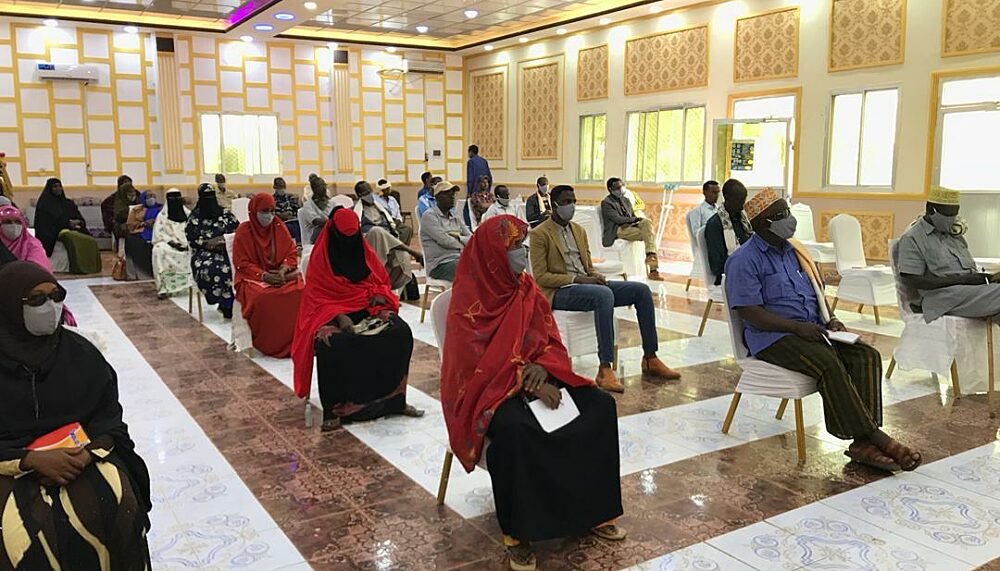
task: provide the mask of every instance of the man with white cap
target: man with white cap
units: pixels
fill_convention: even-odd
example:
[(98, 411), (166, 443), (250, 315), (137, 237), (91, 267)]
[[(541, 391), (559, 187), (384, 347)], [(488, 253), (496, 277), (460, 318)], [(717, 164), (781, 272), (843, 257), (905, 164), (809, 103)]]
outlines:
[(853, 343), (831, 342), (827, 331), (844, 331), (844, 325), (832, 315), (826, 303), (818, 270), (803, 246), (792, 239), (797, 223), (784, 199), (774, 190), (766, 189), (749, 200), (744, 207), (755, 234), (731, 255), (724, 265), (728, 302), (744, 322), (743, 339), (750, 353), (759, 360), (814, 378), (823, 401), (827, 432), (839, 438), (853, 441), (845, 453), (852, 460), (889, 471), (914, 469), (923, 461), (920, 453), (901, 444), (882, 431), (881, 356), (875, 348), (861, 342)]
[(971, 318), (985, 318), (1000, 314), (1000, 273), (990, 274), (979, 272), (963, 235), (966, 229), (964, 222), (958, 219), (960, 196), (959, 191), (934, 187), (929, 195), (924, 216), (917, 220), (899, 239), (898, 266), (904, 284), (915, 292), (912, 298), (928, 323), (945, 314)]
[(431, 190), (435, 203), (434, 207), (426, 211), (421, 218), (420, 239), (425, 258), (425, 267), (429, 277), (453, 282), (458, 261), (465, 246), (471, 236), (471, 232), (461, 219), (455, 216), (453, 211), (455, 200), (459, 187), (447, 181), (438, 181)]

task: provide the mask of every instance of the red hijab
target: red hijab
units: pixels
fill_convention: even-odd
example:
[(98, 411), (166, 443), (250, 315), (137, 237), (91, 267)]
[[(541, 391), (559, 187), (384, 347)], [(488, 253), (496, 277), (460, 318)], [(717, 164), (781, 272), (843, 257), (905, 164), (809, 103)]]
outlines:
[[(399, 299), (392, 291), (388, 275), (377, 255), (361, 235), (358, 217), (353, 211), (338, 207), (320, 233), (311, 254), (306, 274), (307, 278), (299, 308), (292, 348), (292, 357), (294, 364), (294, 389), (299, 398), (306, 398), (310, 393), (314, 356), (314, 345), (316, 332), (338, 315), (365, 310), (372, 316), (384, 310), (399, 312)], [(341, 269), (335, 271), (330, 257), (362, 260), (355, 248), (361, 248), (367, 272), (348, 272)], [(378, 294), (388, 301), (386, 305), (371, 307), (368, 300)]]
[(483, 440), (496, 408), (521, 390), (523, 366), (530, 363), (540, 364), (556, 379), (570, 386), (589, 386), (594, 382), (572, 372), (570, 357), (562, 342), (548, 302), (529, 273), (515, 275), (509, 267), (507, 252), (511, 245), (527, 234), (528, 225), (514, 216), (503, 215), (489, 219), (478, 228), (465, 248), (457, 268), (447, 320), (446, 339), (461, 341), (454, 351), (446, 340), (443, 356), (441, 383), (442, 405), (452, 450), (467, 471), (472, 471), (481, 456)]
[(282, 265), (297, 269), (297, 251), (296, 244), (282, 221), (275, 216), (268, 227), (262, 226), (256, 217), (259, 211), (275, 207), (275, 200), (270, 194), (258, 193), (251, 198), (249, 205), (249, 220), (240, 224), (236, 231), (233, 246), (234, 286), (238, 295), (238, 300), (245, 308), (247, 301), (241, 298), (239, 284), (246, 280), (260, 281), (261, 272), (277, 270)]

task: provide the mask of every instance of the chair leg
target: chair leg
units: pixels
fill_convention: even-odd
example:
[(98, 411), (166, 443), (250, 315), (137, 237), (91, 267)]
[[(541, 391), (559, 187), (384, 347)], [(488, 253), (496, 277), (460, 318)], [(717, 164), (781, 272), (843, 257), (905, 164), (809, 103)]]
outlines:
[(891, 360), (886, 372), (885, 377), (887, 379), (891, 379), (892, 374), (894, 371), (896, 364), (894, 357)]
[(624, 272), (621, 274), (623, 281), (628, 281), (628, 274)]
[(832, 304), (830, 309), (831, 311), (832, 312), (836, 310), (839, 301), (839, 297), (835, 297)]
[(986, 322), (987, 328), (988, 371), (987, 407), (990, 413), (990, 418), (995, 418), (996, 413), (993, 408), (994, 376), (995, 371), (994, 366), (993, 335), (993, 329), (992, 318), (987, 318)]
[(780, 403), (775, 417), (776, 419), (781, 420), (786, 409), (789, 399), (783, 398)]
[(875, 319), (876, 325), (880, 325), (880, 316), (878, 306), (873, 306), (874, 317)]
[(961, 398), (961, 394), (958, 374), (957, 365), (957, 361), (953, 361), (951, 368), (951, 376), (954, 398), (957, 399)]
[(806, 458), (805, 439), (802, 404), (801, 399), (795, 399), (794, 405), (796, 428), (796, 439), (798, 454), (798, 458), (800, 462), (804, 462)]
[(425, 284), (425, 289), (421, 304), (420, 324), (425, 322), (425, 316), (428, 305), (430, 289), (429, 285)]
[(857, 312), (860, 314), (863, 312), (864, 304), (859, 304)]
[(618, 369), (618, 364), (619, 360), (618, 358), (619, 352), (619, 348), (618, 344), (613, 344), (613, 353), (612, 370), (617, 371)]
[(728, 434), (736, 411), (742, 395), (738, 392), (734, 392), (733, 397), (721, 430), (722, 434)]
[(699, 337), (703, 336), (703, 334), (710, 312), (711, 308), (713, 304), (713, 300), (709, 299), (706, 304), (705, 308), (701, 322), (698, 332)]
[(199, 322), (203, 323), (202, 297), (200, 290), (196, 292), (197, 299), (198, 313), (198, 318)]
[(304, 399), (305, 401), (304, 419), (306, 428), (313, 428), (313, 411), (310, 403), (308, 399)]
[(193, 288), (189, 286), (188, 293), (188, 311), (190, 315), (193, 311)]
[(445, 454), (439, 485), (437, 496), (437, 505), (443, 505), (449, 481), (453, 458), (453, 453), (448, 449)]
[(685, 290), (685, 291), (689, 291), (691, 284), (692, 281), (691, 278), (688, 278), (686, 283)]

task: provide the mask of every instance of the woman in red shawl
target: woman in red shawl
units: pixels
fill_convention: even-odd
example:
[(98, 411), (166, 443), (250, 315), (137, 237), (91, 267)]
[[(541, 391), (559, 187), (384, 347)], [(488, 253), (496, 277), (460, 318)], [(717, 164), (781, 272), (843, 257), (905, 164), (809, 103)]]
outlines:
[[(515, 217), (506, 215), (488, 219), (477, 229), (459, 261), (449, 307), (442, 367), (441, 395), (451, 448), (468, 472), (479, 462), (487, 438), (486, 454), (498, 519), (513, 570), (535, 569), (535, 559), (529, 542), (575, 535), (587, 531), (608, 540), (624, 540), (625, 532), (613, 523), (622, 514), (616, 403), (590, 380), (573, 373), (569, 356), (561, 340), (548, 303), (531, 276), (523, 272), (528, 262), (524, 243), (529, 226)], [(526, 403), (537, 398), (553, 409), (567, 393), (579, 409), (580, 416), (550, 434), (543, 430)]]
[(319, 392), (324, 414), (323, 430), (333, 430), (343, 423), (368, 420), (395, 414), (418, 417), (425, 413), (406, 404), (407, 377), (413, 346), (412, 332), (404, 321), (398, 317), (399, 299), (392, 291), (384, 266), (361, 235), (359, 219), (352, 210), (336, 207), (317, 238), (307, 270), (308, 279), (298, 314), (292, 351), (295, 391), (300, 398), (309, 398), (314, 356), (317, 360)]
[(297, 268), (297, 247), (285, 225), (275, 215), (275, 200), (270, 194), (261, 193), (253, 196), (249, 205), (249, 220), (240, 224), (236, 231), (233, 246), (234, 289), (244, 317), (248, 323), (252, 333), (253, 345), (264, 354), (274, 357), (287, 357), (290, 353), (303, 284)]

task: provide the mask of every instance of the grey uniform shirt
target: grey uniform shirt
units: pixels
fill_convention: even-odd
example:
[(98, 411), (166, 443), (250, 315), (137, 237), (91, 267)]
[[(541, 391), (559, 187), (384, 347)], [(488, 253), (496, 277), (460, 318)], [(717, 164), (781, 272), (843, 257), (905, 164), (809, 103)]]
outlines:
[(586, 276), (587, 272), (583, 264), (580, 250), (572, 231), (572, 225), (568, 224), (564, 226), (559, 225), (559, 231), (566, 246), (564, 251), (566, 264), (567, 273), (573, 275)]
[[(425, 266), (428, 273), (440, 265), (458, 259), (471, 234), (464, 222), (450, 213), (444, 214), (437, 206), (427, 209), (420, 219), (420, 229), (419, 233), (425, 259)], [(456, 238), (448, 233), (458, 233), (461, 238)]]
[[(931, 224), (922, 218), (901, 236), (898, 246), (898, 257), (897, 266), (900, 273), (920, 276), (929, 275), (940, 277), (971, 273), (977, 271), (975, 263), (964, 237), (937, 232)], [(928, 292), (919, 291), (911, 302), (920, 304)]]

